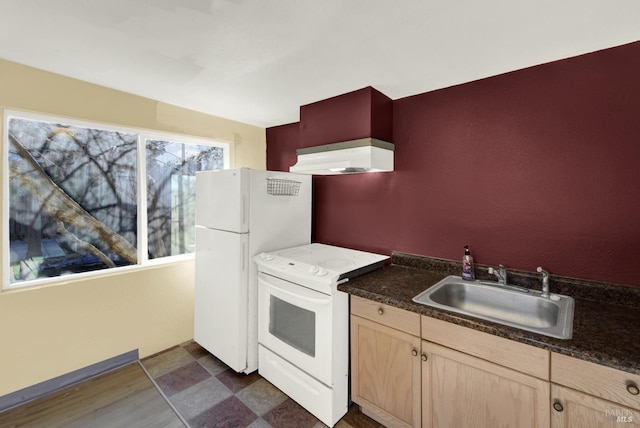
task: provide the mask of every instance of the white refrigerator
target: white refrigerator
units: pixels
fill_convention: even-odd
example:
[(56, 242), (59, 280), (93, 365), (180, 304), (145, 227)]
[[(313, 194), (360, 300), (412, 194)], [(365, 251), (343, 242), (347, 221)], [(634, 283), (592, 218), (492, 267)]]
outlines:
[(232, 170), (204, 171), (196, 173), (196, 237), (194, 315), (194, 340), (237, 372), (251, 373), (257, 369), (258, 354), (257, 311), (257, 267), (252, 258), (259, 253), (311, 243), (311, 176), (282, 172), (262, 171), (242, 168)]

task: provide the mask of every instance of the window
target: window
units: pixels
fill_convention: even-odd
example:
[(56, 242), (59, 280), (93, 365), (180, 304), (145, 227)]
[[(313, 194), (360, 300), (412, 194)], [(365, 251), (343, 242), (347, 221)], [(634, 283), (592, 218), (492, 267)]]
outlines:
[(192, 253), (195, 249), (195, 172), (203, 170), (222, 169), (224, 165), (224, 153), (223, 148), (147, 139), (146, 146), (147, 214), (148, 236), (148, 258), (153, 259), (173, 255)]
[(195, 171), (228, 168), (228, 144), (159, 134), (149, 135), (145, 132), (18, 113), (5, 112), (5, 198), (9, 198), (4, 211), (5, 243), (5, 288), (24, 286), (48, 278), (146, 263), (150, 260), (193, 253), (195, 241)]

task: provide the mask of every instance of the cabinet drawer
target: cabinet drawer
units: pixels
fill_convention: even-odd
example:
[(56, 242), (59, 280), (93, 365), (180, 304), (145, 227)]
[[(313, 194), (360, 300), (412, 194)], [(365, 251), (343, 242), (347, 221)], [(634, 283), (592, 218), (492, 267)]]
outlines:
[(640, 388), (640, 376), (590, 362), (556, 353), (551, 353), (551, 381), (586, 393), (636, 409), (640, 409), (640, 395), (634, 395), (630, 392), (637, 392), (633, 387)]
[(425, 316), (422, 316), (422, 338), (427, 340), (501, 365), (536, 377), (545, 380), (549, 381), (549, 366), (550, 352), (543, 349), (534, 347), (518, 342), (461, 326), (445, 321)]
[(416, 313), (397, 308), (371, 300), (351, 295), (351, 313), (370, 320), (416, 336), (420, 336), (420, 315)]

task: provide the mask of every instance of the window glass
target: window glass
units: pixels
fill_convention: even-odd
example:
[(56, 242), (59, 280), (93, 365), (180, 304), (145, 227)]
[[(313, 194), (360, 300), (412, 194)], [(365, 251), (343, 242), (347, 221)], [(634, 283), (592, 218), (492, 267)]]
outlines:
[(28, 280), (110, 268), (137, 263), (137, 173), (136, 168), (137, 134), (73, 126), (10, 117), (8, 124), (8, 142), (10, 283)]
[(203, 170), (222, 169), (224, 165), (223, 149), (219, 147), (147, 139), (146, 144), (147, 219), (148, 231), (148, 259), (191, 253), (195, 252), (195, 172)]
[(72, 274), (146, 263), (150, 259), (159, 259), (195, 252), (195, 172), (228, 167), (228, 144), (190, 138), (166, 139), (162, 134), (112, 127), (37, 115), (16, 113), (5, 110), (4, 151), (6, 169), (2, 169), (7, 191), (8, 205), (4, 211), (5, 249), (3, 288), (29, 286), (31, 281)]

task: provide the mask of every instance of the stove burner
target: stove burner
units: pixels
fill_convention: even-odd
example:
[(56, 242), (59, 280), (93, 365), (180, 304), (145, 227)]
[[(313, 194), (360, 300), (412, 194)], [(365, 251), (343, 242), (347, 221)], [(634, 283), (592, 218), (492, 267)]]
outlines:
[(278, 253), (279, 256), (293, 258), (300, 256), (304, 256), (307, 255), (311, 253), (311, 251), (302, 249), (288, 249), (290, 250), (285, 250)]
[(331, 258), (333, 259), (329, 259), (322, 261), (321, 260), (318, 264), (324, 267), (329, 268), (342, 268), (351, 265), (355, 264), (353, 260), (346, 259), (342, 258)]

